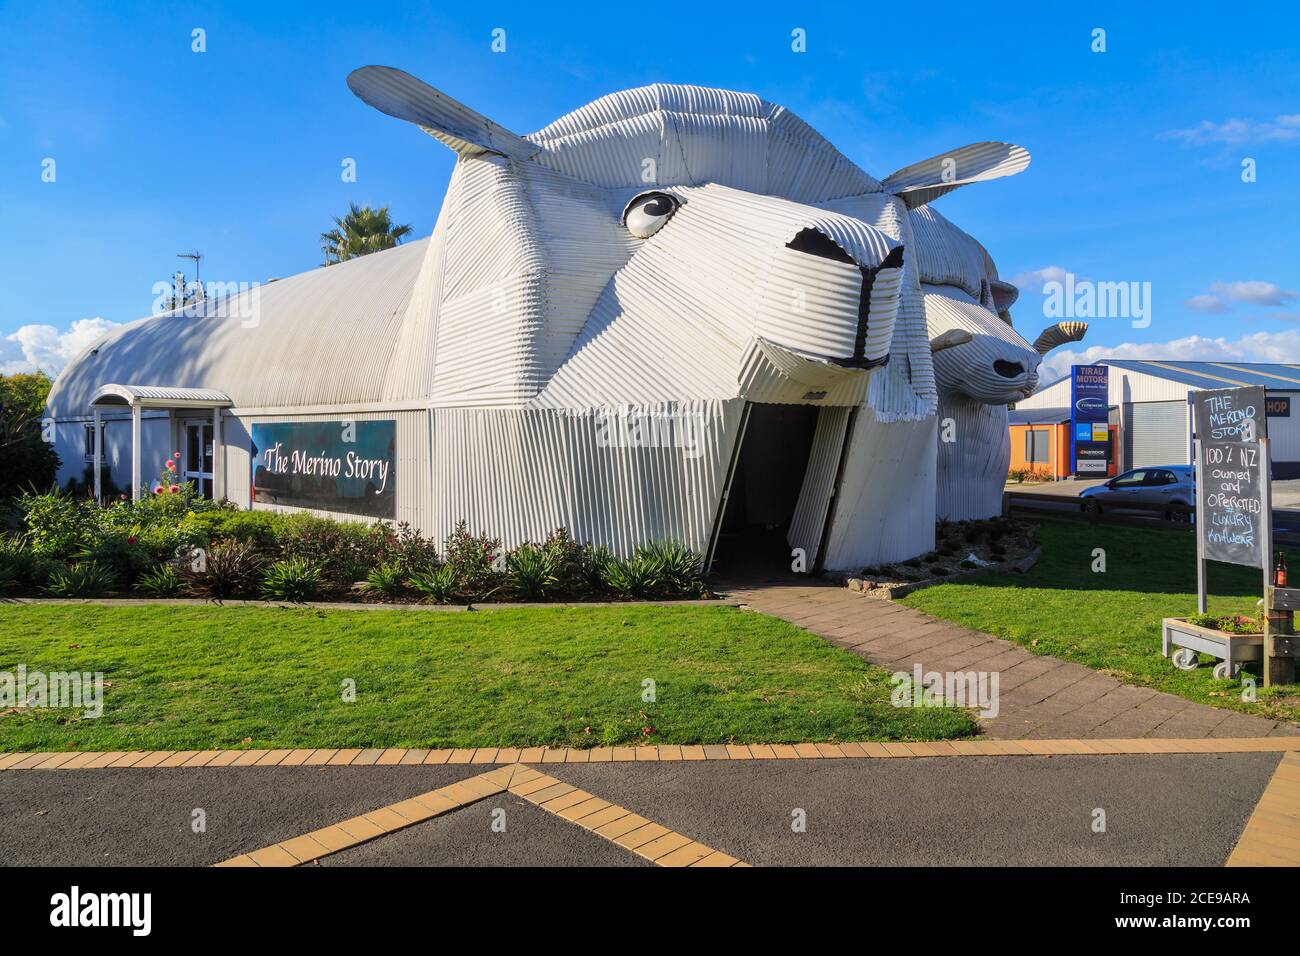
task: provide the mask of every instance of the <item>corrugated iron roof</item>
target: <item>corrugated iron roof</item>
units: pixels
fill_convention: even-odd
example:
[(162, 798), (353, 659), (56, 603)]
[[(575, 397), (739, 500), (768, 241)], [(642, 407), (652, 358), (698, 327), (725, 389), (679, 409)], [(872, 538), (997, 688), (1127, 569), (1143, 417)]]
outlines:
[(1069, 422), (1071, 418), (1071, 411), (1069, 407), (1048, 407), (1044, 408), (1013, 409), (1008, 412), (1008, 424), (1015, 425), (1057, 424)]
[(352, 403), (379, 400), (397, 340), (397, 332), (428, 241), (422, 240), (248, 289), (228, 298), (209, 298), (198, 315), (171, 313), (148, 317), (114, 330), (74, 359), (57, 379), (46, 404), (54, 417), (84, 415), (98, 387), (111, 382), (186, 388), (219, 388), (242, 407)]
[(1190, 361), (1142, 360), (1116, 360), (1102, 359), (1100, 363), (1178, 382), (1199, 389), (1215, 389), (1251, 386), (1260, 386), (1275, 390), (1284, 389), (1300, 390), (1300, 365)]
[(167, 386), (146, 386), (126, 384), (105, 384), (95, 391), (91, 404), (104, 405), (120, 405), (158, 407), (166, 407), (172, 403), (191, 405), (203, 405), (219, 407), (229, 407), (234, 403), (228, 394), (214, 389)]

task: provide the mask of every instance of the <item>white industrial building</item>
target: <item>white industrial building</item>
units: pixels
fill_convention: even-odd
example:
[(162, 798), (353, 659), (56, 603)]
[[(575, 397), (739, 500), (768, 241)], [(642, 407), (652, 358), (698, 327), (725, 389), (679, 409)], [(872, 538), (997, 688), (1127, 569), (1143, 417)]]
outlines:
[[(1108, 385), (1112, 424), (1118, 424), (1118, 471), (1147, 466), (1192, 463), (1191, 392), (1249, 386), (1265, 387), (1267, 399), (1267, 426), (1276, 479), (1300, 477), (1300, 365), (1246, 363), (1103, 359), (1093, 363), (1109, 367)], [(1016, 411), (1057, 410), (1061, 421), (1070, 421), (1071, 383), (1069, 375), (1016, 404)]]
[[(398, 520), (440, 540), (460, 520), (513, 546), (565, 526), (575, 537), (626, 553), (639, 543), (670, 537), (710, 556), (723, 538), (780, 528), (785, 562), (800, 547), (809, 567), (849, 568), (912, 556), (934, 546), (937, 393), (925, 301), (939, 292), (980, 316), (963, 340), (980, 339), (980, 322), (1011, 323), (1004, 306), (1014, 297), (979, 244), (927, 205), (964, 184), (1016, 174), (1030, 163), (1021, 147), (983, 142), (922, 161), (877, 181), (786, 109), (747, 93), (662, 84), (605, 96), (527, 136), (516, 135), (399, 70), (369, 66), (348, 78), (354, 92), (373, 107), (417, 125), (459, 156), (432, 237), (203, 303), (200, 315), (158, 314), (117, 330), (68, 365), (48, 398), (66, 483), (101, 457), (110, 480), (138, 494), (170, 453), (181, 452), (180, 476), (239, 505)], [(1019, 365), (1003, 373), (1033, 389), (1038, 356), (1015, 336)], [(1001, 353), (948, 338), (944, 345), (990, 363)]]

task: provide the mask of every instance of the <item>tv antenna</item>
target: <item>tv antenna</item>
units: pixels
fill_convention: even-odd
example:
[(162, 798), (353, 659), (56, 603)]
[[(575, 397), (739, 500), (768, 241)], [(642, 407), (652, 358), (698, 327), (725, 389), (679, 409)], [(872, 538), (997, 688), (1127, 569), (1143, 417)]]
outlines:
[(196, 273), (196, 282), (201, 284), (200, 269), (200, 261), (202, 257), (202, 253), (196, 250), (192, 252), (177, 254), (178, 258), (192, 259), (195, 263)]
[(185, 290), (185, 285), (182, 274), (177, 297), (181, 307), (203, 302), (206, 298), (204, 288), (201, 282), (200, 269), (200, 262), (202, 258), (202, 253), (196, 250), (191, 252), (177, 254), (178, 258), (194, 260), (196, 273), (193, 295), (188, 297)]

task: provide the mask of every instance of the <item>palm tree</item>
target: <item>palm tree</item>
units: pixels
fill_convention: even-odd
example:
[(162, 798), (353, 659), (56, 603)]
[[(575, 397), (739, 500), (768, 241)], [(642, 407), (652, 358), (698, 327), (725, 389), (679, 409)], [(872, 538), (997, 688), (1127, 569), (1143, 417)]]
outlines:
[(376, 209), (350, 202), (349, 212), (343, 217), (334, 219), (336, 228), (320, 235), (325, 266), (394, 247), (413, 230), (409, 224), (397, 225), (393, 223), (387, 206)]

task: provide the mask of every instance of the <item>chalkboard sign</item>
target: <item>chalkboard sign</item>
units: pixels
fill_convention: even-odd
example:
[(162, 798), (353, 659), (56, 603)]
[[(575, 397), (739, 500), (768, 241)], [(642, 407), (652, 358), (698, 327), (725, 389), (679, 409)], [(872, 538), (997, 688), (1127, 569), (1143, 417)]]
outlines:
[(1203, 441), (1252, 441), (1267, 436), (1267, 424), (1265, 390), (1261, 387), (1244, 387), (1228, 389), (1195, 391), (1191, 393), (1194, 407), (1194, 435)]
[(1267, 523), (1270, 517), (1264, 514), (1262, 480), (1264, 466), (1261, 444), (1235, 441), (1203, 440), (1200, 446), (1201, 458), (1197, 468), (1197, 480), (1202, 486), (1204, 513), (1197, 516), (1199, 532), (1203, 537), (1205, 559), (1262, 568), (1267, 558)]

